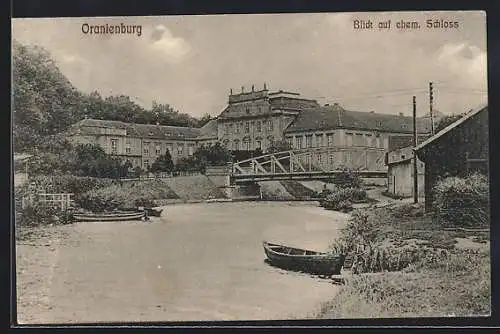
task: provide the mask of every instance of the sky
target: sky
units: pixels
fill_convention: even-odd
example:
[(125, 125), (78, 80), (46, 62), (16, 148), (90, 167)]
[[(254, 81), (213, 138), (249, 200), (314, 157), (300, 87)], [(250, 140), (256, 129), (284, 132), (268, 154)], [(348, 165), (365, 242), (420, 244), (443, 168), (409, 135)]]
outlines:
[[(88, 18), (12, 19), (12, 37), (20, 43), (40, 45), (50, 52), (61, 70), (76, 87), (85, 92), (98, 91), (104, 96), (125, 94), (148, 109), (154, 100), (160, 103), (167, 103), (179, 111), (198, 117), (206, 113), (216, 117), (227, 104), (229, 91), (240, 92), (242, 85), (247, 92), (254, 84), (256, 90), (261, 89), (265, 82), (270, 90), (284, 90), (298, 92), (305, 98), (315, 99), (322, 104), (338, 103), (346, 109), (412, 115), (412, 95), (417, 97), (417, 115), (423, 115), (429, 111), (428, 83), (432, 81), (434, 88), (434, 109), (446, 114), (460, 113), (487, 102), (486, 14), (482, 12), (374, 12), (360, 13), (277, 14), (138, 17), (100, 17)], [(90, 25), (120, 24), (141, 26), (141, 34), (84, 34), (81, 27), (86, 23)], [(458, 22), (458, 28), (426, 28), (427, 19)], [(402, 21), (418, 21), (421, 29), (397, 29), (396, 23)], [(354, 29), (354, 20), (372, 21), (374, 29)], [(377, 23), (391, 19), (391, 29), (380, 30)]]

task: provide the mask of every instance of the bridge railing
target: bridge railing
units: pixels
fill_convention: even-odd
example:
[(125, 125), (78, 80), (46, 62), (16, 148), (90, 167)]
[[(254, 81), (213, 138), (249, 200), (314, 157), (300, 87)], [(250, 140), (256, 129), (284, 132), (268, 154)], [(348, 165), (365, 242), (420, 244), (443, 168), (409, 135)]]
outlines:
[(345, 168), (372, 171), (385, 171), (386, 169), (384, 158), (385, 154), (385, 150), (380, 148), (354, 147), (330, 147), (328, 148), (314, 148), (298, 150), (291, 150), (268, 154), (240, 161), (234, 164), (232, 170), (233, 175), (279, 174), (289, 174), (309, 172), (325, 172), (339, 170)]

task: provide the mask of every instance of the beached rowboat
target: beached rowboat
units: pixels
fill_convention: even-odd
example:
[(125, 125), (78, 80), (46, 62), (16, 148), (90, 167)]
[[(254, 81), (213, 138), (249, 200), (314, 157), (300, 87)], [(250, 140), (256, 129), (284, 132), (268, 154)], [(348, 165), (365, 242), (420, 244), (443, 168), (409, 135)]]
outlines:
[(122, 212), (120, 213), (104, 213), (94, 214), (90, 213), (80, 214), (74, 214), (73, 216), (75, 221), (118, 221), (135, 220), (139, 220), (144, 216), (144, 212)]
[(314, 274), (323, 275), (339, 275), (345, 260), (345, 254), (331, 254), (297, 248), (271, 243), (264, 241), (263, 245), (265, 252), (270, 264), (287, 269), (297, 270)]

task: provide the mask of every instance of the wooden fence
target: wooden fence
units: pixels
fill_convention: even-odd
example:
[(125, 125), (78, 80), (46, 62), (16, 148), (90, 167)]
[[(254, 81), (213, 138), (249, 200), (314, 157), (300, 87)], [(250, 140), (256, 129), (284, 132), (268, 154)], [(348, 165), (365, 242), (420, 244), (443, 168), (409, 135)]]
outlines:
[(35, 202), (41, 203), (45, 205), (56, 207), (62, 210), (65, 210), (73, 206), (73, 193), (40, 193), (29, 196), (22, 198), (22, 208), (24, 209), (27, 204)]

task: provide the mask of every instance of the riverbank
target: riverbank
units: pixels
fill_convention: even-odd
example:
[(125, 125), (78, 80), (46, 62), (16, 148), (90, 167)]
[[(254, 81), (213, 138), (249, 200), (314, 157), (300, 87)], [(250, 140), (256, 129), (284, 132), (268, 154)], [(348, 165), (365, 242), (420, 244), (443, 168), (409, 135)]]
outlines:
[[(413, 264), (401, 271), (366, 273), (345, 276), (345, 284), (334, 298), (322, 304), (313, 317), (324, 319), (351, 318), (443, 317), (456, 316), (488, 316), (491, 312), (491, 285), (489, 233), (462, 231), (447, 231), (435, 223), (430, 216), (424, 214), (422, 206), (398, 203), (393, 203), (377, 208), (365, 208), (360, 211), (377, 218), (367, 221), (361, 233), (368, 235), (380, 246), (400, 250), (410, 250), (415, 257)], [(429, 254), (448, 254), (444, 257), (429, 255), (418, 258), (425, 247)]]

